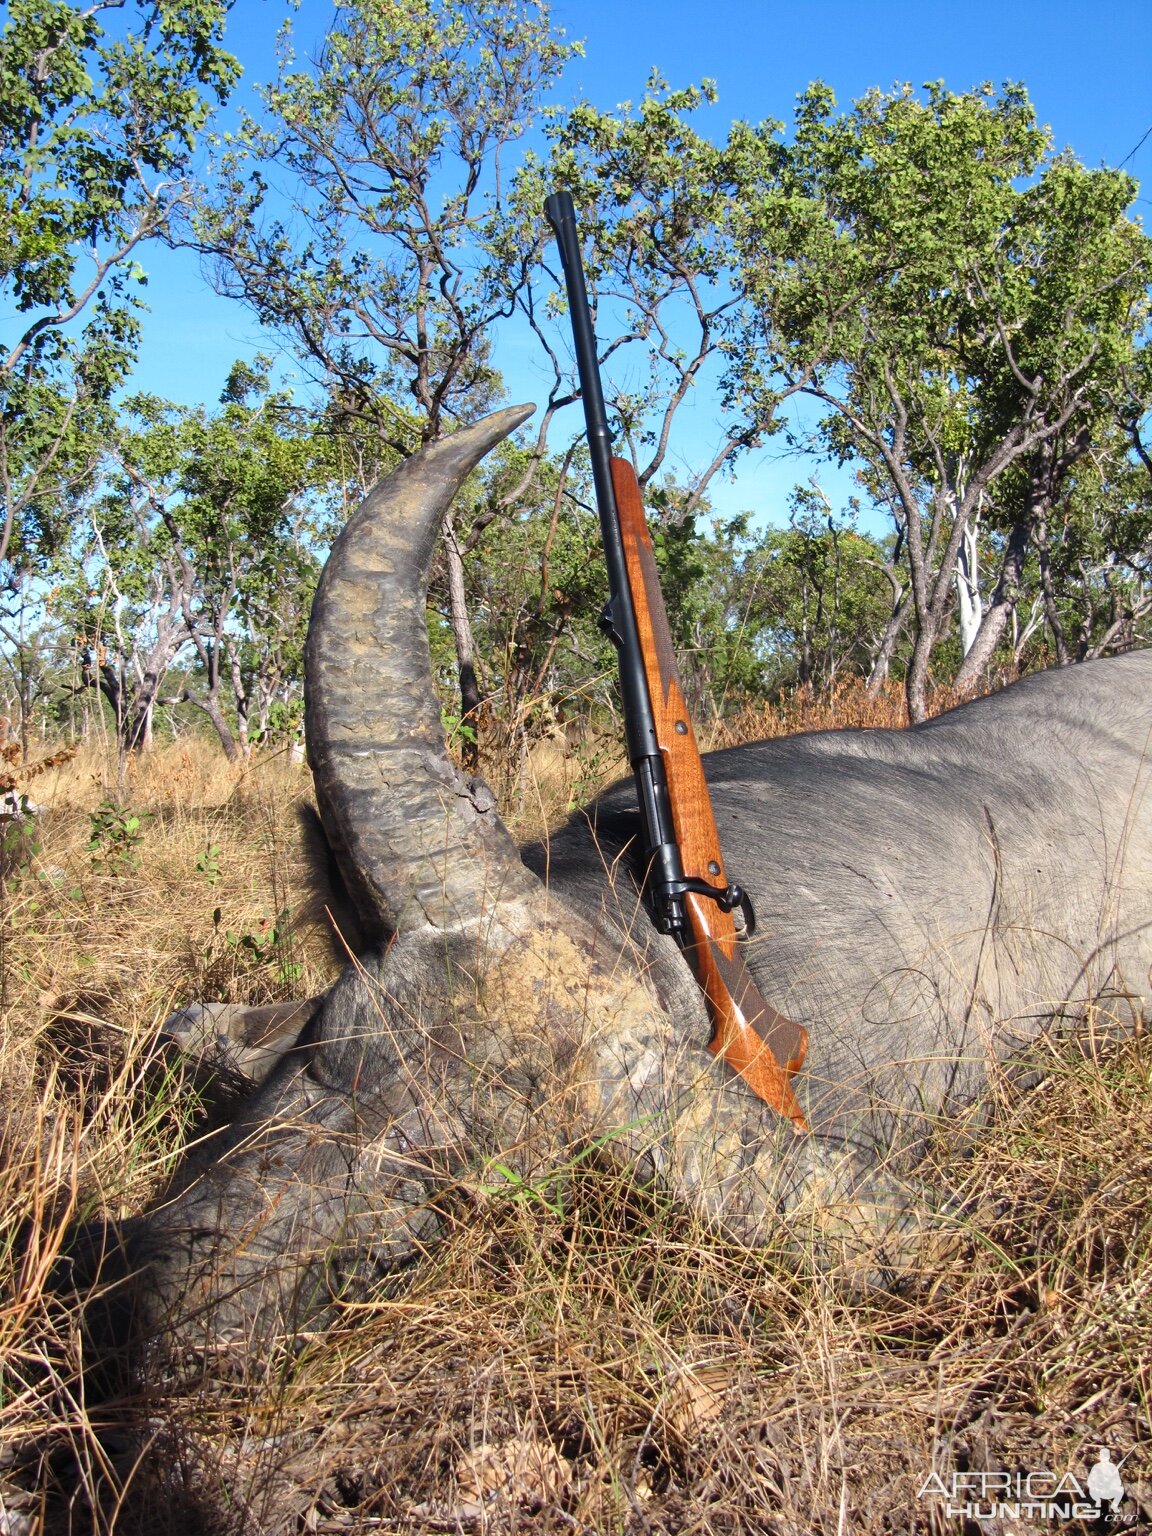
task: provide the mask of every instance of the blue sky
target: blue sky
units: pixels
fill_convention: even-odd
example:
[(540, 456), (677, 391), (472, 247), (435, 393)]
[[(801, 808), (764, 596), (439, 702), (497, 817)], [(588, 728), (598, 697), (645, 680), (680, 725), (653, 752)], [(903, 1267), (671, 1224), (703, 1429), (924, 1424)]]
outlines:
[[(1152, 103), (1152, 0), (959, 0), (789, 0), (696, 0), (553, 0), (553, 17), (572, 37), (584, 39), (585, 57), (572, 62), (555, 97), (560, 104), (586, 97), (604, 108), (639, 96), (653, 67), (676, 86), (711, 77), (719, 87), (719, 102), (701, 122), (721, 136), (732, 118), (790, 120), (796, 96), (815, 77), (828, 81), (843, 104), (872, 87), (940, 79), (956, 91), (984, 82), (1023, 81), (1058, 147), (1070, 147), (1087, 165), (1122, 163), (1144, 184), (1134, 210), (1148, 224), (1152, 198)], [(149, 249), (143, 257), (151, 278), (145, 340), (135, 385), (189, 403), (216, 399), (233, 358), (252, 355), (262, 340), (247, 313), (212, 294), (193, 256)], [(785, 517), (787, 491), (813, 471), (812, 462), (782, 458), (775, 447), (743, 463), (734, 483), (716, 488), (715, 503), (728, 513), (752, 506), (776, 521)], [(274, 37), (289, 8), (281, 0), (238, 0), (230, 17), (229, 44), (246, 68), (243, 93), (274, 70)], [(673, 455), (686, 466), (707, 460), (707, 443), (715, 434), (711, 403), (702, 399), (680, 424)], [(334, 10), (326, 0), (301, 0), (293, 21), (301, 56), (320, 43)], [(516, 398), (542, 397), (530, 372), (523, 371), (513, 348), (495, 359)], [(847, 483), (828, 467), (819, 476), (834, 498)]]

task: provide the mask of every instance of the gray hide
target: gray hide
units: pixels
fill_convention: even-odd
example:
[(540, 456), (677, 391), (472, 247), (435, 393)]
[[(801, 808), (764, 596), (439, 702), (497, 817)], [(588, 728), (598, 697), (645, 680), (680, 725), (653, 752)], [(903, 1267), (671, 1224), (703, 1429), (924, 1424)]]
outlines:
[(727, 866), (751, 890), (760, 918), (748, 959), (765, 997), (809, 1027), (811, 1055), (796, 1085), (814, 1131), (798, 1137), (703, 1048), (710, 1031), (697, 986), (673, 941), (655, 934), (638, 901), (626, 845), (636, 829), (630, 788), (616, 788), (521, 863), (483, 786), (464, 780), (445, 755), (423, 623), (426, 570), (443, 512), (468, 471), (529, 412), (506, 410), (426, 450), (371, 492), (334, 548), (316, 600), (308, 649), (308, 738), (325, 825), (377, 946), (336, 983), (302, 1045), (282, 1060), (237, 1123), (128, 1238), (150, 1332), (171, 1325), (186, 1346), (258, 1338), (321, 1314), (335, 1290), (408, 1261), (441, 1230), (447, 1203), (498, 1187), (512, 1166), (521, 1178), (551, 1178), (582, 1147), (663, 1187), (751, 1243), (788, 1224), (830, 1258), (865, 1251), (870, 1272), (901, 1260), (924, 1209), (879, 1161), (891, 1147), (912, 1149), (933, 1117), (981, 1089), (990, 1061), (1014, 1051), (1064, 1005), (1110, 995), (1126, 1019), (1143, 1012), (1149, 976), (1152, 864), (1146, 755), (1152, 720), (1152, 655), (1136, 654), (1037, 677), (909, 732), (823, 734), (740, 747), (707, 759)]

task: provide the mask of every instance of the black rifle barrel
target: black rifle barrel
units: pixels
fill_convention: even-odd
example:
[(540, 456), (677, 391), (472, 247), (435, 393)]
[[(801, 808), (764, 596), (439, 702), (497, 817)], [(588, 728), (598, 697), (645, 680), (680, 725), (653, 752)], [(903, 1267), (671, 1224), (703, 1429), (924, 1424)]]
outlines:
[(645, 839), (646, 887), (656, 907), (657, 922), (664, 931), (677, 932), (684, 927), (683, 890), (684, 874), (671, 813), (664, 763), (660, 752), (629, 584), (610, 464), (612, 446), (600, 380), (596, 343), (585, 282), (573, 202), (569, 193), (563, 189), (547, 197), (544, 210), (554, 232), (564, 270), (596, 500), (602, 532), (610, 595), (600, 622), (617, 650), (627, 749), (635, 777)]

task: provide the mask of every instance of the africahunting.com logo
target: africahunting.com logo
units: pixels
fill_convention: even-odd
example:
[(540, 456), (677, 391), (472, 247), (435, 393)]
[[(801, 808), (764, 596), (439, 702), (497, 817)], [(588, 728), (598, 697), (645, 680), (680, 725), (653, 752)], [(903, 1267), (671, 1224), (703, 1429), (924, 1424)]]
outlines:
[(952, 1472), (946, 1475), (930, 1472), (918, 1490), (918, 1498), (943, 1502), (939, 1512), (947, 1519), (990, 1521), (1029, 1519), (1034, 1521), (1103, 1520), (1110, 1523), (1117, 1520), (1125, 1492), (1119, 1464), (1113, 1461), (1109, 1450), (1101, 1447), (1098, 1458), (1084, 1480), (1069, 1472)]

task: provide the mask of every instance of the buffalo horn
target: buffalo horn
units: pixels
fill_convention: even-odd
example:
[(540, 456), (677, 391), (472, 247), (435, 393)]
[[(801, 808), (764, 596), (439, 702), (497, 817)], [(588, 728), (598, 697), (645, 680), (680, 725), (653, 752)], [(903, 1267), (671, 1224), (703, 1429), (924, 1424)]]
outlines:
[(425, 615), (429, 566), (445, 513), (467, 477), (488, 452), (532, 414), (532, 405), (505, 409), (423, 448), (377, 484), (360, 505), (333, 546), (314, 600), (306, 646), (306, 734), (321, 816), (349, 890), (374, 936), (465, 925), (498, 900), (539, 892), (482, 781), (465, 776), (449, 758), (433, 676)]

